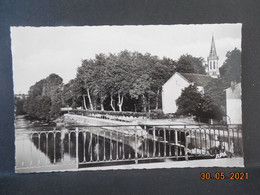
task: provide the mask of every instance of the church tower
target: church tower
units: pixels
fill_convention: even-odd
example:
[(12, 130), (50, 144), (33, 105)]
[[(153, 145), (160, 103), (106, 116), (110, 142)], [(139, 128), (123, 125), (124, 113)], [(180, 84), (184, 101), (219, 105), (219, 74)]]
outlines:
[(207, 59), (208, 65), (208, 75), (212, 77), (217, 78), (219, 77), (219, 67), (218, 62), (219, 58), (218, 58), (215, 45), (214, 36), (212, 36), (212, 40), (211, 44), (210, 53)]

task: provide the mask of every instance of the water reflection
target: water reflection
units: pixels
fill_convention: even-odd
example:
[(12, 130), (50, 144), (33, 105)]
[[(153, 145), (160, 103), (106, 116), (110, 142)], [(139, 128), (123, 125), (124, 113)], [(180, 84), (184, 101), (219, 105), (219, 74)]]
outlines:
[(242, 150), (242, 137), (237, 133), (230, 131), (233, 137), (230, 137), (227, 131), (216, 131), (196, 129), (186, 130), (182, 128), (166, 128), (150, 127), (146, 126), (143, 131), (141, 128), (134, 133), (133, 129), (125, 129), (121, 131), (107, 128), (95, 127), (81, 127), (78, 133), (76, 133), (75, 127), (71, 128), (62, 127), (55, 130), (51, 127), (46, 126), (42, 127), (35, 127), (31, 126), (30, 122), (21, 118), (16, 121), (16, 167), (22, 167), (43, 166), (53, 164), (57, 165), (74, 164), (88, 164), (100, 162), (110, 162), (132, 160), (155, 159), (159, 159), (163, 161), (167, 158), (176, 159), (187, 157), (198, 157), (198, 155), (211, 156), (215, 154), (220, 153), (222, 149), (220, 144), (224, 145), (224, 151), (228, 151), (235, 154)]
[[(125, 137), (125, 143), (115, 140), (112, 136), (112, 132), (108, 131), (103, 131), (103, 133), (101, 129), (102, 135), (97, 135), (93, 133), (89, 132), (80, 132), (78, 139), (78, 154), (79, 162), (92, 161), (97, 161), (122, 159), (126, 158), (130, 158), (130, 159), (135, 157), (135, 150), (127, 143), (133, 141), (132, 137)], [(55, 133), (40, 133), (42, 134), (35, 133), (32, 135), (31, 140), (35, 147), (43, 153), (49, 158), (51, 163), (65, 162), (64, 156), (69, 155), (70, 159), (76, 159), (76, 137), (75, 132), (67, 132), (63, 137), (61, 132), (57, 132)], [(110, 139), (106, 137), (111, 137)]]
[[(79, 163), (83, 162), (104, 161), (133, 159), (138, 158), (156, 157), (173, 156), (176, 154), (184, 156), (185, 154), (184, 147), (174, 145), (175, 137), (174, 131), (165, 131), (166, 134), (164, 139), (161, 130), (150, 131), (144, 136), (128, 135), (122, 132), (109, 131), (101, 128), (95, 130), (94, 131), (85, 129), (81, 130), (78, 135), (78, 159)], [(65, 162), (64, 156), (69, 156), (69, 160), (76, 158), (76, 135), (74, 130), (65, 129), (64, 131), (58, 132), (35, 133), (31, 135), (31, 140), (35, 147), (43, 153), (49, 158), (51, 163)], [(185, 144), (180, 141), (183, 135), (180, 133), (176, 135), (179, 137), (179, 144)], [(155, 139), (151, 138), (155, 135)]]
[[(78, 134), (78, 163), (93, 162), (97, 162), (119, 160), (131, 160), (139, 158), (171, 156), (178, 155), (184, 155), (184, 151), (183, 147), (177, 147), (170, 143), (176, 142), (174, 131), (167, 131), (165, 132), (159, 129), (155, 130), (148, 127), (146, 131), (141, 130), (134, 135), (133, 130), (115, 131), (106, 129), (99, 127), (93, 128), (87, 127), (89, 128), (81, 128)], [(76, 161), (77, 148), (75, 128), (62, 128), (57, 131), (53, 131), (53, 127), (46, 126), (42, 127), (39, 126), (35, 127), (31, 125), (30, 121), (21, 118), (16, 121), (16, 147), (20, 148), (23, 150), (17, 149), (16, 155), (17, 161), (17, 167), (50, 164), (65, 164), (73, 162), (75, 163)], [(179, 141), (182, 135), (179, 132), (175, 135), (179, 136)], [(27, 159), (32, 159), (31, 162), (27, 162)], [(179, 144), (183, 144), (180, 141)]]

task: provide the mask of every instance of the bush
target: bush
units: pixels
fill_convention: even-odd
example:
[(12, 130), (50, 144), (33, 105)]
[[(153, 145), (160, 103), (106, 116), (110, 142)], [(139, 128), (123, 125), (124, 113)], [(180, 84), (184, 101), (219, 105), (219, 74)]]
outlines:
[(156, 109), (158, 110), (152, 110), (151, 113), (151, 118), (156, 119), (163, 119), (168, 118), (168, 116), (164, 114), (162, 110), (160, 109)]

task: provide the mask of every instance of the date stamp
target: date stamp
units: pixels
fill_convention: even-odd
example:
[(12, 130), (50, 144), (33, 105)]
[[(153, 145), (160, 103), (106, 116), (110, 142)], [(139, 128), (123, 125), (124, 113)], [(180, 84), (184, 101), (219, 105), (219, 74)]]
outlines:
[(200, 175), (200, 179), (203, 180), (247, 180), (249, 179), (249, 175), (248, 172), (231, 172), (227, 173), (223, 172), (217, 172), (213, 173), (207, 172), (201, 172)]

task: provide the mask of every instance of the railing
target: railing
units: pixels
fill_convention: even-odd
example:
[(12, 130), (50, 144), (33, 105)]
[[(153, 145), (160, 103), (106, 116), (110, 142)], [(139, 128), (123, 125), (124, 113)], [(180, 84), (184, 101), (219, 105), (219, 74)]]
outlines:
[[(21, 169), (41, 167), (45, 167), (57, 165), (62, 166), (69, 165), (73, 168), (78, 168), (92, 166), (98, 166), (134, 163), (148, 163), (169, 160), (184, 160), (204, 158), (238, 157), (243, 155), (242, 142), (242, 131), (241, 126), (236, 125), (230, 126), (206, 126), (184, 125), (155, 125), (149, 126), (145, 125), (87, 126), (75, 126), (65, 127), (58, 129), (35, 131), (16, 131), (16, 162), (16, 170)], [(31, 140), (29, 143), (22, 140)]]

